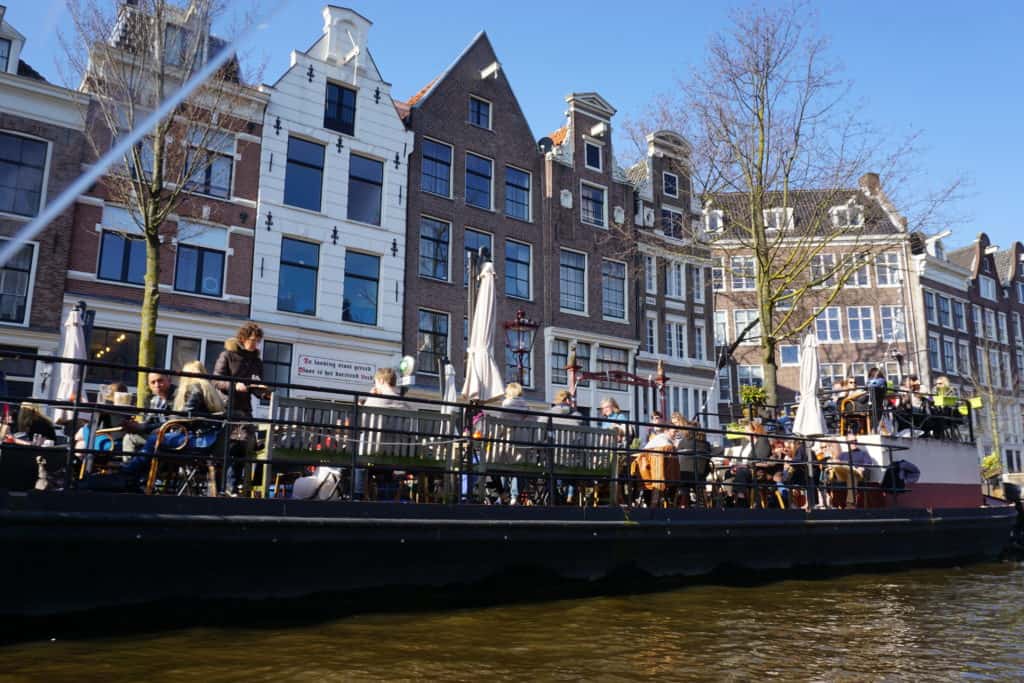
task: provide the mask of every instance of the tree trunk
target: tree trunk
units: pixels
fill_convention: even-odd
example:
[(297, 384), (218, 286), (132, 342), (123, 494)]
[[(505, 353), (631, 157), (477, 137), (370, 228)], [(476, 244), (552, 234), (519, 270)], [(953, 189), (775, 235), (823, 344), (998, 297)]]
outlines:
[[(157, 365), (156, 327), (160, 295), (159, 289), (160, 273), (159, 249), (160, 245), (158, 226), (146, 226), (146, 271), (144, 283), (144, 295), (141, 311), (138, 366), (153, 367)], [(137, 382), (137, 406), (141, 408), (145, 407), (149, 393), (146, 372), (139, 372)]]
[(777, 383), (777, 367), (775, 357), (775, 343), (774, 339), (766, 335), (762, 334), (761, 342), (762, 360), (764, 372), (764, 382), (763, 386), (766, 396), (766, 404), (774, 408), (778, 406)]

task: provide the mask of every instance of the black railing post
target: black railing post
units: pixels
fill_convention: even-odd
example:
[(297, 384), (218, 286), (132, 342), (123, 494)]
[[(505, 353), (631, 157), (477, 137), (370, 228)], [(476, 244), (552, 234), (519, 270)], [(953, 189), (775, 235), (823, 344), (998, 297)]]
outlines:
[(548, 491), (548, 505), (553, 507), (556, 503), (555, 478), (555, 451), (553, 439), (553, 418), (549, 415), (547, 418), (547, 428), (545, 436), (545, 447), (547, 452), (546, 459), (546, 463), (548, 471), (547, 481)]
[(235, 385), (237, 380), (232, 379), (229, 383), (227, 414), (227, 420), (224, 425), (225, 431), (223, 439), (222, 457), (223, 461), (222, 482), (221, 491), (226, 494), (231, 494), (227, 489), (229, 479), (230, 469), (233, 465), (230, 460), (232, 425), (236, 413), (235, 408), (235, 400), (236, 396)]
[[(85, 366), (78, 364), (77, 369), (76, 387), (70, 425), (70, 432), (68, 436), (68, 445), (65, 466), (65, 477), (64, 486), (65, 490), (70, 489), (74, 481), (73, 472), (74, 466), (75, 440), (79, 415), (79, 408), (84, 384)], [(90, 422), (90, 428), (87, 432), (88, 440), (85, 445), (87, 450), (95, 440), (94, 428)]]
[[(350, 467), (350, 500), (355, 502), (357, 491), (357, 479), (361, 416), (360, 413), (360, 404), (357, 396), (351, 394), (352, 402), (352, 417), (349, 429), (349, 434), (348, 441), (351, 452)], [(367, 481), (364, 485), (364, 490), (368, 483)]]

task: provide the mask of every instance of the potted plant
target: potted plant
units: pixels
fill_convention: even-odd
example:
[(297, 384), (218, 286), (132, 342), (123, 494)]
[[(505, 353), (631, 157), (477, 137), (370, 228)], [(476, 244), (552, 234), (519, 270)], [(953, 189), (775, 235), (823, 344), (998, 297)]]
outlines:
[(744, 406), (744, 411), (747, 418), (757, 417), (760, 412), (760, 408), (764, 407), (767, 399), (767, 395), (763, 387), (750, 385), (741, 386), (740, 395), (741, 402)]

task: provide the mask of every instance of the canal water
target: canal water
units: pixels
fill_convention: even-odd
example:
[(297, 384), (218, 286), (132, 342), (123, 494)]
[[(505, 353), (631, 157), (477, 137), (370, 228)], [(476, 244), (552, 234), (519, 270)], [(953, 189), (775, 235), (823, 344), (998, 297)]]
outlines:
[(0, 648), (0, 681), (275, 681), (428, 680), (494, 681), (512, 678), (554, 680), (748, 680), (760, 679), (838, 681), (901, 680), (1021, 680), (1024, 676), (1024, 562), (1004, 562), (965, 567), (776, 582), (752, 587), (697, 585), (661, 593), (530, 603), (463, 610), (365, 615), (292, 628), (203, 628), (128, 637), (33, 642)]

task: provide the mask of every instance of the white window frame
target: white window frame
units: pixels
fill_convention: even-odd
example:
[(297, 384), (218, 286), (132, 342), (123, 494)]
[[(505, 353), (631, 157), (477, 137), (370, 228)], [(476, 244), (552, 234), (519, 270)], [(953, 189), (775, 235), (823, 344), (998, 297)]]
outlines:
[(421, 145), (420, 150), (420, 177), (418, 185), (416, 189), (432, 196), (454, 199), (455, 169), (455, 149), (453, 145), (429, 136), (423, 136), (423, 139), (438, 145), (448, 147), (450, 152), (449, 173), (449, 177), (448, 182), (449, 186), (447, 195), (439, 194), (426, 190), (422, 190), (423, 160), (424, 153)]
[[(820, 386), (830, 391), (835, 381), (846, 379), (846, 367), (844, 363), (835, 363), (827, 362), (825, 363), (819, 363)], [(832, 381), (826, 382), (825, 380), (827, 376)], [(828, 368), (827, 372), (823, 369)]]
[(981, 297), (994, 302), (998, 300), (998, 295), (994, 278), (984, 275), (978, 275), (978, 283), (979, 293)]
[[(796, 344), (779, 344), (779, 351), (780, 367), (795, 366), (799, 366), (800, 347)], [(786, 362), (782, 352), (784, 348), (787, 349), (792, 348), (797, 350), (797, 360), (793, 362)]]
[[(510, 238), (506, 238), (506, 244), (510, 242), (517, 245), (527, 247), (529, 255), (529, 276), (528, 281), (529, 295), (525, 300), (521, 297), (505, 294), (508, 298), (520, 301), (534, 301), (534, 271), (533, 246), (531, 243), (520, 240)], [(505, 268), (507, 274), (507, 262)]]
[(571, 309), (563, 308), (561, 304), (561, 284), (560, 271), (561, 265), (559, 257), (559, 311), (565, 313), (572, 315), (587, 316), (589, 309), (589, 254), (578, 250), (561, 247), (559, 247), (559, 255), (564, 251), (584, 256), (583, 288), (584, 298), (582, 311)]
[[(942, 360), (942, 347), (940, 334), (929, 332), (927, 336), (927, 355), (930, 367), (933, 372), (939, 372), (943, 371)], [(932, 345), (934, 342), (934, 350)]]
[[(614, 322), (628, 322), (629, 318), (629, 300), (630, 295), (629, 288), (629, 268), (626, 262), (614, 259), (602, 258), (602, 277), (601, 281), (602, 291), (602, 319)], [(623, 268), (623, 291), (624, 295), (623, 302), (623, 313), (622, 317), (609, 316), (604, 309), (604, 276), (603, 267), (605, 262), (620, 264)]]
[(852, 272), (845, 283), (845, 287), (852, 288), (867, 288), (871, 287), (870, 268), (869, 264), (865, 263), (856, 270)]
[[(731, 337), (730, 332), (728, 311), (725, 309), (718, 309), (714, 311), (713, 323), (714, 325), (714, 343), (716, 347), (728, 344)], [(718, 333), (720, 328), (723, 333), (720, 337)]]
[(658, 282), (658, 274), (657, 270), (658, 258), (654, 255), (647, 254), (645, 257), (645, 294), (656, 295), (658, 292), (657, 286)]
[(685, 299), (687, 286), (686, 279), (686, 268), (684, 262), (672, 260), (666, 260), (665, 294), (666, 298), (675, 299)]
[(834, 287), (836, 283), (837, 270), (835, 254), (829, 253), (820, 253), (812, 256), (809, 265), (809, 277), (811, 282), (819, 279), (830, 273), (829, 277), (817, 284), (813, 285), (814, 288), (819, 289)]
[[(937, 322), (941, 326), (950, 329), (954, 329), (952, 315), (952, 302), (951, 297), (936, 293), (935, 298)], [(943, 302), (946, 306), (946, 319), (943, 323)]]
[[(850, 203), (830, 208), (830, 215), (832, 226), (838, 228), (859, 228), (864, 226), (864, 211), (863, 207), (855, 203)], [(859, 221), (855, 223), (851, 223), (849, 219), (849, 212), (855, 208), (858, 212)], [(843, 220), (839, 220), (841, 215), (845, 216)]]
[[(22, 322), (6, 321), (0, 321), (0, 326), (9, 327), (17, 327), (26, 328), (30, 326), (31, 322), (35, 280), (38, 272), (38, 263), (40, 248), (40, 244), (36, 241), (26, 241), (21, 246), (32, 245), (32, 257), (26, 294), (25, 314)], [(0, 247), (12, 238), (4, 237), (0, 237)], [(12, 340), (12, 343), (17, 343), (17, 340)], [(98, 273), (98, 263), (96, 272)], [(111, 282), (106, 280), (102, 282)]]
[(985, 338), (996, 343), (998, 340), (998, 334), (996, 324), (996, 313), (993, 309), (983, 308)]
[[(662, 176), (662, 184), (663, 194), (668, 197), (677, 198), (679, 197), (679, 175), (667, 171), (663, 171)], [(675, 181), (676, 193), (670, 193), (665, 189), (666, 185), (665, 180), (670, 175)]]
[[(726, 291), (726, 272), (724, 264), (724, 257), (720, 256), (715, 256), (711, 269), (712, 292), (722, 292)], [(720, 287), (716, 287), (716, 282), (721, 283)]]
[[(719, 369), (716, 378), (716, 388), (718, 396), (718, 403), (731, 403), (733, 394), (732, 387), (732, 373), (730, 367), (727, 365)], [(722, 390), (722, 381), (723, 375), (726, 381), (725, 386), (726, 390), (724, 396)]]
[[(594, 140), (585, 135), (583, 138), (583, 155), (584, 167), (589, 170), (600, 172), (604, 171), (603, 167), (605, 146), (602, 142)], [(589, 165), (587, 150), (588, 145), (595, 148), (599, 151), (598, 156), (599, 164), (597, 167)]]
[[(487, 211), (494, 211), (495, 201), (495, 173), (496, 167), (494, 159), (474, 151), (466, 150), (464, 156), (463, 193), (463, 200), (466, 206)], [(468, 157), (471, 155), (489, 162), (491, 170), (490, 177), (489, 206), (483, 207), (477, 204), (469, 202), (466, 196), (468, 187)]]
[[(609, 226), (608, 218), (609, 214), (608, 199), (608, 191), (607, 187), (602, 185), (583, 180), (581, 180), (579, 189), (580, 193), (580, 222), (586, 225), (607, 230)], [(603, 215), (601, 224), (591, 222), (584, 217), (583, 204), (583, 190), (584, 186), (601, 191), (603, 196)]]
[[(941, 344), (941, 353), (945, 372), (952, 374), (959, 374), (957, 365), (958, 357), (957, 359), (956, 341), (954, 338), (943, 336)], [(951, 350), (951, 355), (946, 352)]]
[[(763, 365), (759, 364), (746, 364), (742, 365), (737, 365), (737, 386), (740, 387), (748, 385), (759, 386), (764, 386), (764, 372)], [(761, 384), (752, 384), (751, 380), (759, 380)], [(743, 377), (744, 374), (748, 376), (746, 378)], [(743, 382), (746, 379), (748, 383)]]
[(683, 239), (686, 230), (684, 214), (682, 210), (674, 206), (663, 204), (660, 208), (660, 213), (663, 214), (666, 212), (678, 217), (679, 231), (681, 236), (677, 237), (671, 234), (671, 224), (672, 220), (670, 218), (670, 224), (667, 230), (664, 218), (659, 215), (658, 230), (664, 236), (671, 239)]
[(1008, 325), (1008, 321), (1006, 313), (1001, 311), (997, 313), (997, 322), (998, 342), (1004, 344), (1009, 344)]
[[(485, 98), (476, 95), (470, 94), (467, 104), (467, 123), (477, 128), (480, 128), (484, 130), (493, 130), (493, 122), (494, 106), (493, 102)], [(478, 125), (478, 124), (472, 122), (469, 115), (471, 108), (471, 100), (475, 100), (488, 104), (488, 119), (486, 128)]]
[[(876, 332), (874, 326), (874, 308), (871, 306), (848, 306), (846, 311), (848, 334), (851, 343), (874, 343), (876, 340)], [(863, 337), (865, 331), (864, 324), (866, 320), (869, 324), (868, 330), (870, 333), (870, 337)], [(862, 316), (867, 311), (867, 317)], [(855, 322), (857, 323), (855, 331)]]
[[(938, 307), (937, 294), (928, 290), (924, 290), (924, 307), (926, 322), (938, 325)], [(929, 300), (931, 301), (931, 306), (927, 305)]]
[(896, 251), (891, 251), (878, 254), (875, 259), (875, 282), (877, 287), (898, 287), (900, 284), (900, 254)]
[[(967, 308), (968, 304), (962, 300), (953, 298), (951, 304), (953, 329), (954, 329), (960, 332), (967, 332)], [(956, 311), (958, 307), (960, 311), (960, 320), (958, 325)]]
[(664, 329), (665, 333), (664, 354), (672, 359), (684, 360), (690, 357), (687, 320), (680, 317), (666, 316)]
[[(416, 326), (417, 339), (420, 330), (419, 319), (419, 314), (421, 310), (432, 314), (446, 316), (448, 323), (448, 332), (446, 336), (446, 346), (444, 355), (450, 358), (451, 354), (452, 334), (452, 315), (450, 312), (417, 305), (416, 310), (417, 315)], [(416, 367), (418, 373), (435, 377), (439, 376), (437, 368)]]
[(1018, 299), (1018, 302), (1024, 304), (1024, 281), (1019, 281), (1016, 283)]
[(645, 318), (645, 348), (646, 352), (653, 355), (658, 353), (658, 323), (657, 314), (648, 314)]
[(977, 304), (971, 304), (971, 317), (973, 328), (973, 335), (980, 339), (984, 337), (984, 333), (982, 307)]
[[(733, 309), (733, 321), (732, 338), (738, 338), (741, 332), (749, 323), (751, 316), (759, 318), (757, 309)], [(747, 336), (741, 343), (741, 345), (758, 345), (761, 334), (762, 324), (760, 320), (750, 331)]]
[[(704, 222), (705, 232), (709, 234), (718, 234), (723, 230), (724, 224), (724, 214), (722, 210), (709, 209), (704, 211)], [(711, 219), (712, 215), (715, 216), (717, 227), (713, 228), (711, 226)]]
[[(883, 342), (897, 342), (906, 341), (906, 331), (905, 310), (902, 306), (896, 305), (881, 305), (879, 308), (880, 315), (879, 340)], [(888, 338), (885, 333), (885, 319), (891, 320), (891, 327), (892, 333)]]
[(703, 304), (705, 301), (705, 295), (704, 293), (706, 284), (704, 266), (699, 264), (690, 264), (693, 274), (693, 280), (692, 284), (693, 290), (693, 302)]
[(506, 164), (505, 182), (507, 187), (508, 179), (507, 169), (511, 168), (522, 173), (526, 174), (528, 180), (527, 195), (527, 216), (525, 219), (513, 216), (508, 213), (506, 200), (504, 193), (502, 203), (504, 216), (515, 220), (529, 223), (533, 223), (532, 206), (532, 197), (533, 183), (532, 172), (512, 164)]
[(957, 358), (958, 374), (962, 377), (972, 377), (970, 343), (965, 340), (957, 340)]
[[(789, 207), (773, 207), (763, 210), (763, 218), (766, 230), (776, 230), (780, 229), (787, 230), (792, 230), (794, 226), (793, 219), (793, 208)], [(776, 224), (770, 226), (770, 221)]]
[[(732, 291), (752, 291), (756, 289), (756, 263), (753, 256), (733, 256), (730, 260), (730, 271), (731, 287)], [(743, 275), (736, 276), (740, 268), (746, 271), (748, 260), (750, 276)], [(739, 278), (740, 284), (745, 286), (737, 286), (737, 276)], [(737, 264), (742, 261), (742, 265)], [(749, 282), (749, 286), (746, 286)]]
[(48, 193), (49, 175), (51, 168), (53, 148), (53, 142), (47, 139), (15, 130), (0, 128), (0, 133), (5, 133), (16, 137), (20, 137), (39, 142), (45, 143), (46, 148), (43, 171), (42, 182), (40, 188), (40, 198), (36, 213), (31, 216), (20, 214), (4, 212), (0, 212), (0, 217), (8, 218), (23, 223), (32, 220), (42, 212), (48, 203)]
[[(842, 316), (841, 307), (837, 306), (829, 306), (821, 311), (815, 318), (815, 333), (819, 344), (829, 344), (842, 343), (843, 339), (842, 330)], [(833, 311), (835, 314), (836, 327), (837, 335), (835, 339), (831, 338), (830, 324)], [(822, 339), (818, 326), (819, 317), (825, 321), (825, 330), (828, 338)]]
[(694, 342), (690, 351), (691, 357), (702, 362), (707, 360), (707, 338), (705, 325), (703, 320), (696, 319), (693, 321), (694, 335)]

